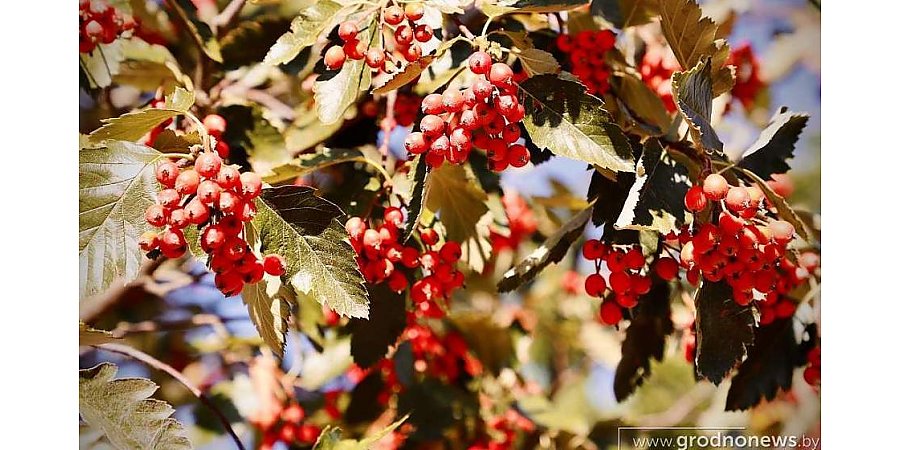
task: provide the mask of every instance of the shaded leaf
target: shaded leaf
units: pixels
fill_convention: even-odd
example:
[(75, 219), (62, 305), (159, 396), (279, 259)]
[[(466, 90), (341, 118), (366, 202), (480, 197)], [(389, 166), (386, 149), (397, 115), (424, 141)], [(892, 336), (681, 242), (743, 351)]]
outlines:
[(366, 159), (365, 155), (358, 149), (334, 149), (325, 147), (319, 152), (305, 154), (301, 155), (287, 163), (279, 166), (273, 167), (268, 175), (262, 178), (268, 183), (273, 184), (295, 179), (300, 176), (334, 165), (350, 162), (364, 162)]
[(305, 48), (314, 44), (322, 32), (332, 27), (342, 19), (343, 15), (338, 14), (342, 7), (339, 3), (329, 0), (321, 0), (315, 2), (304, 10), (291, 22), (290, 31), (279, 37), (263, 59), (264, 64), (272, 65), (285, 64), (291, 61)]
[(299, 153), (316, 146), (331, 137), (342, 128), (344, 122), (339, 120), (331, 124), (323, 124), (320, 120), (317, 113), (315, 103), (310, 101), (295, 109), (296, 118), (288, 127), (285, 131), (285, 142), (288, 150), (293, 153)]
[(194, 132), (183, 134), (176, 134), (172, 129), (165, 129), (155, 137), (151, 146), (162, 153), (187, 153), (192, 145), (198, 145), (202, 143), (202, 139), (198, 133)]
[(155, 177), (155, 163), (165, 156), (149, 147), (128, 142), (116, 141), (107, 141), (105, 147), (81, 149), (79, 153), (79, 240), (80, 296), (81, 300), (106, 290), (114, 280), (129, 282), (137, 275), (144, 256), (137, 244), (138, 237), (144, 232), (155, 230), (144, 218), (146, 209), (155, 202), (156, 194), (160, 189)]
[(119, 449), (153, 449), (168, 450), (191, 449), (191, 444), (182, 425), (171, 417), (175, 410), (165, 402), (149, 398), (159, 387), (151, 381), (143, 378), (130, 378), (114, 379), (118, 369), (116, 365), (109, 363), (103, 363), (92, 368), (79, 371), (79, 414), (86, 423), (95, 428), (102, 430), (109, 442)]
[[(398, 414), (404, 414), (409, 416), (409, 423), (414, 426), (414, 430), (409, 437), (415, 440), (424, 440), (441, 439), (444, 429), (455, 423), (454, 412), (458, 403), (467, 401), (473, 403), (472, 392), (464, 391), (454, 386), (442, 383), (435, 379), (427, 378), (423, 381), (408, 385), (399, 395), (397, 406)], [(477, 404), (469, 407), (474, 406), (477, 413)]]
[(726, 402), (726, 410), (731, 411), (748, 409), (760, 403), (763, 399), (772, 400), (780, 390), (789, 391), (792, 384), (793, 374), (798, 358), (805, 355), (801, 354), (795, 335), (793, 325), (793, 316), (783, 319), (778, 319), (770, 324), (757, 329), (755, 343), (749, 352), (746, 360), (741, 364), (731, 382)]
[(633, 76), (625, 74), (614, 74), (610, 79), (611, 90), (627, 109), (629, 114), (642, 124), (644, 129), (650, 128), (652, 136), (658, 136), (666, 133), (671, 124), (671, 119), (667, 112), (664, 104), (658, 95), (648, 87), (645, 83)]
[(710, 77), (714, 97), (730, 90), (734, 83), (734, 75), (731, 68), (726, 65), (730, 50), (724, 40), (715, 38), (718, 27), (711, 19), (702, 16), (702, 11), (694, 0), (667, 0), (658, 3), (661, 19), (660, 24), (665, 37), (682, 68), (689, 68), (694, 67), (706, 56), (711, 57)]
[(372, 371), (355, 386), (351, 392), (350, 397), (350, 402), (345, 411), (343, 417), (344, 422), (350, 425), (373, 421), (377, 419), (383, 411), (384, 407), (378, 400), (385, 388), (385, 384), (381, 372), (377, 371)]
[(585, 87), (568, 74), (564, 72), (558, 76), (549, 74), (532, 77), (521, 84), (522, 91), (525, 95), (523, 102), (527, 113), (523, 122), (533, 143), (538, 147), (548, 149), (557, 155), (583, 161), (616, 171), (634, 172), (634, 162), (631, 149), (622, 131), (603, 108), (603, 101), (586, 93)]
[(575, 215), (536, 249), (515, 266), (506, 272), (498, 284), (498, 291), (503, 292), (509, 292), (534, 279), (540, 271), (550, 264), (558, 262), (565, 256), (571, 246), (581, 235), (592, 214), (592, 208), (587, 208)]
[(141, 39), (121, 39), (121, 54), (122, 60), (119, 64), (119, 68), (112, 78), (114, 83), (131, 85), (145, 91), (154, 91), (162, 86), (164, 92), (168, 93), (178, 86), (190, 87), (192, 83), (181, 71), (174, 57), (167, 48), (161, 45), (147, 43)]
[(650, 292), (640, 298), (634, 317), (626, 331), (626, 336), (622, 346), (622, 358), (617, 366), (614, 381), (614, 391), (617, 401), (621, 402), (633, 393), (650, 374), (651, 366), (651, 358), (661, 362), (664, 356), (666, 337), (674, 331), (669, 298), (669, 284), (654, 278), (654, 283)]
[(718, 385), (733, 368), (741, 362), (754, 342), (754, 328), (755, 322), (751, 307), (738, 305), (733, 299), (732, 288), (724, 281), (713, 283), (704, 280), (695, 297), (697, 340), (695, 365), (697, 374)]
[(524, 69), (529, 77), (544, 74), (554, 74), (560, 72), (560, 66), (558, 62), (550, 52), (534, 48), (527, 48), (516, 54), (521, 62)]
[(113, 342), (118, 339), (110, 331), (94, 329), (83, 322), (79, 322), (79, 346), (89, 346), (102, 344), (108, 342)]
[(263, 194), (256, 201), (258, 212), (252, 223), (257, 230), (264, 254), (277, 253), (285, 258), (287, 269), (283, 279), (289, 280), (289, 284), (299, 292), (314, 298), (342, 316), (368, 318), (368, 298), (349, 238), (341, 222), (336, 220), (344, 214), (336, 205), (315, 195), (312, 187), (284, 186), (263, 190)]
[(120, 65), (124, 58), (122, 47), (124, 40), (118, 39), (109, 44), (99, 43), (93, 51), (87, 54), (83, 53), (79, 53), (80, 65), (89, 83), (91, 88), (103, 88), (108, 86), (112, 83), (113, 77), (117, 75), (120, 71)]
[(470, 350), (484, 366), (488, 370), (497, 376), (503, 368), (510, 367), (514, 353), (512, 337), (508, 329), (497, 324), (490, 315), (471, 312), (454, 314), (450, 319), (456, 329), (462, 334)]
[(780, 218), (792, 224), (797, 234), (803, 239), (809, 241), (812, 234), (808, 228), (807, 224), (793, 209), (784, 198), (779, 195), (760, 177), (751, 171), (738, 167), (741, 172), (751, 178), (764, 193), (768, 201), (776, 210)]
[(674, 99), (679, 111), (688, 123), (692, 138), (696, 144), (701, 146), (708, 153), (714, 153), (721, 155), (723, 151), (723, 146), (711, 124), (711, 116), (713, 95), (709, 61), (708, 57), (688, 72), (675, 72), (672, 77), (672, 91)]
[(428, 174), (431, 169), (429, 165), (425, 164), (422, 157), (418, 156), (408, 163), (410, 165), (408, 177), (410, 182), (410, 188), (409, 197), (407, 200), (407, 218), (403, 232), (400, 239), (401, 243), (408, 240), (420, 219), (422, 214), (425, 199), (427, 195), (426, 191)]
[(492, 221), (492, 217), (486, 204), (487, 196), (466, 166), (445, 164), (431, 171), (427, 181), (429, 185), (425, 199), (425, 206), (433, 212), (439, 212), (441, 222), (447, 230), (447, 239), (459, 242), (462, 248), (462, 258), (476, 272), (482, 272), (492, 250), (488, 237), (489, 233), (489, 225)]
[(385, 282), (374, 286), (368, 285), (370, 300), (369, 319), (351, 319), (348, 326), (351, 335), (351, 354), (356, 364), (363, 368), (369, 368), (387, 355), (390, 346), (394, 345), (406, 326), (406, 302), (405, 295), (392, 291)]
[(635, 174), (631, 173), (618, 173), (615, 180), (611, 180), (599, 172), (595, 170), (592, 176), (588, 191), (588, 199), (595, 200), (592, 217), (592, 223), (598, 227), (606, 223), (611, 224), (618, 218), (622, 211), (629, 194), (630, 188), (635, 182)]
[(194, 99), (193, 93), (181, 88), (176, 88), (175, 92), (166, 98), (165, 108), (147, 108), (143, 110), (127, 113), (121, 116), (104, 120), (104, 125), (91, 133), (90, 138), (92, 142), (96, 143), (112, 139), (126, 141), (136, 141), (146, 134), (163, 121), (185, 113), (193, 105)]
[(204, 54), (214, 61), (221, 63), (223, 61), (219, 42), (209, 25), (198, 18), (197, 13), (197, 9), (191, 0), (176, 0), (166, 2), (187, 26), (187, 30), (197, 42), (201, 43), (201, 47)]
[(684, 205), (684, 197), (691, 186), (688, 169), (671, 158), (656, 139), (651, 139), (645, 144), (643, 154), (638, 162), (636, 179), (614, 226), (621, 229), (650, 230), (665, 234), (671, 231), (676, 231), (689, 220), (690, 216)]
[(263, 340), (276, 356), (280, 358), (284, 355), (285, 335), (287, 328), (287, 322), (290, 311), (288, 300), (291, 296), (290, 291), (285, 288), (279, 278), (266, 274), (260, 282), (244, 285), (241, 295), (242, 300), (247, 307), (250, 318), (256, 327)]
[(591, 12), (596, 15), (600, 15), (611, 22), (618, 28), (625, 28), (650, 23), (659, 13), (659, 0), (593, 0), (591, 3)]
[(236, 68), (257, 63), (264, 60), (270, 50), (282, 34), (289, 33), (290, 22), (286, 18), (270, 15), (265, 15), (240, 22), (226, 33), (220, 40), (221, 52), (225, 66), (229, 68)]
[(767, 126), (760, 134), (757, 140), (743, 153), (738, 165), (753, 172), (763, 179), (769, 179), (773, 173), (786, 173), (791, 167), (785, 161), (793, 156), (794, 147), (809, 118), (807, 114), (794, 113), (783, 107), (772, 118)]

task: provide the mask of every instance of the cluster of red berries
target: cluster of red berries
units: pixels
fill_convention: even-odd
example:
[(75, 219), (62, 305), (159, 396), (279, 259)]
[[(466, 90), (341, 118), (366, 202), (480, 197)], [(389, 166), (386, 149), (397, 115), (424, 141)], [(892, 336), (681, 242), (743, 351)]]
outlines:
[(764, 87), (764, 83), (760, 77), (760, 70), (759, 63), (754, 54), (752, 48), (748, 42), (731, 51), (727, 64), (736, 67), (736, 77), (734, 86), (731, 92), (732, 96), (742, 104), (744, 109), (750, 111), (753, 107), (757, 96)]
[(300, 405), (292, 401), (281, 410), (277, 420), (262, 430), (262, 439), (258, 448), (261, 450), (271, 450), (275, 448), (277, 443), (280, 442), (290, 445), (299, 445), (306, 446), (314, 444), (321, 433), (321, 428), (315, 425), (302, 423), (306, 417), (306, 413)]
[(398, 241), (404, 221), (404, 213), (397, 207), (387, 207), (384, 212), (381, 225), (371, 226), (359, 217), (351, 217), (345, 225), (351, 244), (356, 251), (358, 264), (366, 281), (372, 284), (387, 282), (390, 289), (396, 292), (401, 292), (407, 289), (411, 278), (416, 280), (410, 288), (411, 297), (417, 308), (418, 312), (427, 317), (443, 317), (444, 311), (436, 301), (445, 299), (464, 283), (464, 275), (455, 267), (462, 254), (460, 243), (448, 240), (438, 247), (440, 239), (437, 232), (432, 228), (425, 228), (417, 231), (423, 248), (421, 252), (417, 247), (404, 245)]
[(615, 46), (616, 35), (610, 30), (603, 30), (595, 31), (585, 30), (574, 35), (564, 34), (559, 35), (556, 40), (556, 45), (559, 50), (567, 55), (571, 73), (581, 80), (590, 94), (602, 95), (608, 92), (610, 71), (605, 61), (604, 54)]
[(498, 232), (493, 226), (490, 231), (490, 239), (493, 250), (495, 254), (503, 250), (508, 250), (515, 251), (523, 240), (535, 232), (537, 228), (537, 220), (523, 197), (514, 191), (506, 191), (501, 199), (508, 221), (508, 226), (509, 230), (508, 235)]
[(448, 331), (442, 336), (426, 325), (419, 323), (411, 323), (403, 333), (403, 339), (410, 342), (414, 362), (413, 366), (416, 371), (430, 377), (441, 379), (452, 384), (464, 373), (472, 377), (480, 375), (483, 371), (483, 364), (470, 351), (468, 345), (462, 335), (456, 331)]
[[(406, 93), (398, 93), (394, 108), (394, 117), (397, 126), (410, 127), (414, 122), (418, 114), (419, 109), (422, 102), (422, 97), (414, 94)], [(379, 103), (374, 100), (369, 100), (364, 103), (361, 108), (362, 112), (366, 117), (375, 118), (386, 109), (386, 98)]]
[(511, 408), (506, 410), (503, 414), (495, 416), (486, 421), (487, 426), (491, 435), (490, 441), (481, 440), (468, 447), (468, 450), (510, 450), (516, 448), (516, 436), (518, 432), (530, 433), (535, 430), (535, 426), (533, 422), (514, 409)]
[[(215, 150), (222, 159), (228, 158), (230, 154), (230, 146), (224, 141), (222, 137), (227, 127), (227, 121), (221, 116), (217, 114), (210, 114), (205, 116), (202, 122), (208, 133), (215, 138)], [(146, 140), (147, 146), (152, 146), (155, 144), (157, 137), (173, 123), (174, 119), (170, 118), (165, 120), (153, 128), (149, 133)], [(161, 98), (156, 98), (150, 102), (150, 107), (160, 109), (165, 108), (165, 100)]]
[(666, 57), (665, 53), (661, 52), (649, 52), (644, 55), (639, 68), (643, 82), (657, 93), (662, 100), (666, 108), (670, 112), (674, 112), (676, 108), (672, 92), (671, 81), (671, 77), (674, 72), (679, 69), (678, 62)]
[(79, 0), (79, 52), (84, 53), (91, 53), (99, 43), (110, 44), (119, 36), (125, 32), (135, 29), (136, 24), (132, 16), (122, 13), (117, 9), (111, 6), (105, 0)]
[(821, 374), (821, 348), (818, 344), (807, 353), (807, 365), (803, 373), (804, 380), (811, 386), (816, 387), (820, 384)]
[[(595, 273), (589, 275), (585, 278), (584, 285), (585, 291), (589, 296), (603, 298), (599, 311), (599, 318), (601, 322), (610, 325), (615, 325), (623, 319), (623, 310), (635, 307), (638, 303), (638, 297), (646, 294), (650, 291), (652, 283), (645, 258), (639, 247), (621, 248), (614, 248), (596, 239), (586, 241), (582, 249), (583, 256), (595, 263)], [(605, 262), (610, 274), (605, 278), (600, 274), (601, 262)], [(658, 263), (656, 273), (660, 272)], [(612, 295), (606, 294), (608, 289)]]
[(368, 49), (357, 38), (359, 31), (356, 23), (352, 21), (346, 21), (340, 24), (337, 34), (344, 43), (340, 46), (335, 45), (329, 48), (324, 55), (324, 62), (327, 68), (333, 70), (340, 70), (347, 58), (355, 60), (365, 60), (366, 64), (372, 69), (384, 71), (389, 63), (394, 67), (398, 67), (401, 58), (409, 63), (417, 61), (422, 55), (421, 43), (426, 43), (434, 37), (434, 31), (429, 25), (416, 23), (424, 16), (425, 12), (423, 3), (417, 2), (406, 3), (404, 9), (397, 4), (386, 7), (382, 11), (383, 23), (393, 31), (393, 52), (386, 52), (380, 48), (373, 47)]
[(438, 167), (446, 160), (452, 164), (464, 164), (473, 147), (484, 150), (489, 160), (489, 169), (498, 172), (510, 166), (522, 167), (530, 161), (530, 155), (526, 147), (518, 143), (521, 134), (520, 121), (525, 117), (525, 109), (518, 99), (518, 87), (513, 80), (513, 70), (506, 63), (493, 63), (487, 52), (479, 51), (472, 54), (468, 60), (469, 69), (478, 76), (469, 88), (463, 90), (449, 89), (442, 94), (432, 93), (422, 100), (422, 111), (426, 114), (419, 123), (419, 131), (408, 134), (403, 145), (410, 154), (424, 154), (425, 162), (432, 167)]
[(183, 230), (190, 225), (196, 225), (201, 231), (199, 243), (201, 248), (210, 255), (208, 267), (215, 273), (215, 285), (225, 296), (234, 296), (241, 292), (244, 284), (260, 282), (265, 273), (280, 277), (285, 271), (285, 260), (279, 255), (268, 255), (262, 258), (255, 254), (242, 236), (245, 222), (251, 221), (257, 211), (254, 200), (262, 192), (262, 181), (259, 175), (252, 172), (241, 173), (236, 166), (223, 165), (220, 157), (214, 152), (204, 152), (197, 157), (193, 169), (182, 170), (172, 161), (164, 161), (156, 167), (156, 178), (163, 187), (157, 197), (157, 201), (145, 211), (145, 220), (150, 225), (163, 228), (161, 232), (148, 231), (139, 238), (139, 246), (148, 253), (157, 250), (165, 257), (176, 258), (183, 256), (188, 247)]
[(798, 285), (809, 274), (805, 269), (801, 270), (786, 256), (786, 247), (794, 237), (794, 228), (789, 222), (778, 220), (764, 221), (756, 215), (765, 208), (765, 198), (762, 190), (757, 187), (731, 186), (720, 174), (711, 174), (703, 180), (702, 184), (691, 187), (685, 197), (685, 205), (692, 213), (704, 210), (710, 202), (721, 202), (722, 209), (715, 223), (706, 223), (698, 227), (692, 235), (687, 236), (682, 232), (681, 264), (687, 271), (688, 281), (695, 285), (699, 276), (710, 281), (715, 282), (725, 279), (732, 288), (735, 301), (741, 305), (747, 305), (755, 299), (766, 299), (772, 303)]

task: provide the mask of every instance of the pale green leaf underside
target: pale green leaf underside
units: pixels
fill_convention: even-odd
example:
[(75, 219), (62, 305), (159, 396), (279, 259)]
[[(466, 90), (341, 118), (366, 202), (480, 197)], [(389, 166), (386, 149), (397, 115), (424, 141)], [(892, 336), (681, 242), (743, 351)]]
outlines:
[(288, 63), (292, 60), (305, 48), (314, 44), (321, 33), (341, 18), (336, 15), (341, 8), (341, 4), (328, 0), (323, 0), (316, 2), (301, 12), (291, 23), (291, 30), (280, 37), (270, 49), (263, 60), (263, 64), (275, 65)]

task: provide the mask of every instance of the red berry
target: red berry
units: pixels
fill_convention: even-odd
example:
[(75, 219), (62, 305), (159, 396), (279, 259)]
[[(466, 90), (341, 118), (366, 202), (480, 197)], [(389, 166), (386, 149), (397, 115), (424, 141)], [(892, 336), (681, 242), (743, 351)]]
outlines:
[(432, 39), (433, 35), (433, 30), (429, 25), (425, 24), (420, 24), (415, 27), (414, 34), (415, 39), (419, 42), (425, 43)]
[(508, 149), (507, 156), (507, 160), (512, 167), (521, 168), (528, 164), (530, 160), (530, 154), (527, 148), (520, 144), (513, 144)]
[(692, 186), (687, 192), (684, 199), (685, 208), (692, 212), (699, 212), (706, 208), (707, 203), (707, 199), (704, 194), (701, 186)]
[(215, 286), (227, 297), (237, 295), (242, 289), (244, 283), (242, 279), (241, 274), (235, 271), (226, 271), (221, 273), (217, 273), (215, 277)]
[(224, 243), (227, 235), (218, 225), (211, 225), (204, 229), (201, 235), (201, 245), (204, 249), (211, 250), (215, 250), (221, 247)]
[(197, 225), (201, 225), (209, 220), (210, 212), (208, 206), (201, 201), (199, 197), (194, 197), (184, 208), (184, 213), (188, 222)]
[(492, 84), (499, 87), (503, 87), (512, 86), (513, 82), (513, 71), (506, 63), (497, 63), (490, 66), (489, 79)]
[(385, 59), (385, 55), (383, 50), (378, 48), (370, 48), (366, 53), (366, 64), (370, 67), (374, 69), (378, 69), (384, 66)]
[(149, 206), (145, 212), (145, 221), (149, 224), (156, 227), (160, 227), (166, 224), (167, 220), (167, 215), (164, 209), (161, 205), (154, 204)]
[(746, 188), (740, 186), (736, 186), (729, 189), (729, 190), (725, 198), (725, 206), (732, 212), (738, 214), (748, 208), (750, 203), (750, 197)]
[(403, 9), (396, 5), (392, 5), (384, 9), (383, 13), (385, 22), (391, 25), (396, 25), (400, 24), (403, 20), (405, 15)]
[(487, 80), (483, 78), (477, 78), (473, 83), (471, 87), (473, 93), (477, 101), (482, 101), (489, 98), (493, 91), (493, 85)]
[(442, 106), (445, 111), (454, 113), (459, 111), (463, 108), (465, 100), (463, 96), (459, 90), (454, 89), (450, 89), (443, 94), (442, 99)]
[(588, 275), (585, 279), (585, 291), (589, 296), (598, 297), (602, 296), (606, 289), (606, 280), (599, 274), (595, 273)]
[(793, 237), (795, 231), (793, 225), (785, 221), (777, 220), (769, 223), (769, 228), (772, 232), (773, 239), (778, 243), (785, 246)]
[(247, 200), (258, 197), (262, 190), (262, 180), (260, 176), (253, 172), (245, 172), (240, 175), (241, 189), (241, 195)]
[(235, 214), (239, 211), (243, 202), (239, 196), (230, 190), (228, 191), (224, 191), (220, 193), (218, 204), (219, 210), (226, 214)]
[(347, 58), (355, 60), (361, 60), (365, 58), (366, 53), (367, 49), (365, 45), (360, 41), (355, 39), (345, 42), (342, 48)]
[(726, 179), (722, 175), (713, 173), (705, 178), (703, 184), (703, 192), (709, 200), (716, 201), (724, 199), (730, 187)]
[(421, 231), (420, 236), (423, 242), (427, 245), (433, 245), (437, 243), (439, 239), (437, 232), (433, 228), (429, 228)]
[(183, 196), (190, 195), (196, 193), (198, 187), (200, 182), (200, 175), (194, 170), (189, 169), (179, 174), (175, 183), (175, 190)]
[(409, 46), (413, 42), (414, 38), (414, 34), (413, 29), (406, 25), (400, 25), (395, 29), (394, 37), (397, 43), (402, 46)]
[(419, 154), (423, 153), (428, 150), (428, 144), (424, 135), (420, 132), (415, 132), (408, 134), (404, 141), (404, 146), (407, 151), (411, 154)]
[(678, 275), (678, 264), (675, 259), (667, 257), (660, 257), (655, 264), (655, 271), (657, 275), (664, 280), (669, 281), (674, 280)]
[(626, 253), (624, 262), (628, 269), (636, 270), (641, 268), (644, 266), (645, 260), (641, 250), (636, 248), (632, 248)]
[(600, 312), (600, 318), (602, 322), (608, 325), (615, 325), (622, 320), (622, 312), (620, 307), (615, 301), (606, 300), (601, 303), (599, 314)]
[(221, 187), (217, 182), (210, 180), (206, 180), (201, 182), (197, 189), (197, 197), (203, 204), (211, 206), (217, 205), (222, 191)]
[(156, 167), (156, 180), (162, 185), (169, 188), (174, 188), (176, 180), (180, 171), (176, 164), (170, 161), (163, 161)]
[(153, 231), (147, 231), (142, 233), (138, 241), (139, 246), (144, 252), (148, 252), (158, 247), (159, 243), (159, 238), (157, 233)]
[(271, 275), (276, 276), (280, 276), (284, 274), (286, 269), (286, 264), (284, 258), (279, 255), (275, 254), (271, 254), (266, 256), (263, 260), (263, 265), (265, 272)]
[(346, 42), (355, 39), (359, 31), (357, 26), (354, 22), (350, 21), (346, 21), (341, 23), (338, 30), (338, 34), (340, 38)]
[(394, 271), (388, 278), (388, 286), (392, 291), (397, 292), (401, 292), (405, 290), (408, 285), (408, 281), (405, 275), (400, 271)]
[(222, 166), (219, 171), (216, 177), (216, 181), (222, 189), (232, 189), (240, 186), (240, 172), (235, 166)]
[(422, 53), (421, 47), (417, 46), (419, 45), (411, 44), (403, 53), (403, 57), (409, 62), (415, 62), (421, 57)]
[(628, 274), (624, 272), (612, 272), (609, 277), (609, 281), (610, 287), (614, 292), (619, 294), (626, 293), (631, 287), (631, 282), (630, 278)]
[(346, 56), (344, 50), (341, 46), (331, 46), (326, 52), (324, 58), (324, 63), (328, 69), (332, 70), (336, 70), (342, 67), (346, 59)]
[(441, 94), (433, 93), (426, 96), (422, 101), (421, 107), (422, 111), (426, 114), (440, 114), (444, 112), (443, 107), (443, 97)]
[(399, 208), (395, 207), (390, 207), (385, 210), (384, 215), (384, 222), (389, 225), (395, 228), (398, 228), (402, 226), (404, 222), (403, 212)]
[(486, 74), (490, 71), (492, 63), (490, 55), (483, 51), (478, 51), (471, 55), (468, 60), (468, 64), (471, 71), (476, 74), (482, 75)]
[(460, 244), (454, 241), (446, 241), (439, 251), (440, 258), (445, 262), (452, 264), (459, 260), (462, 255), (462, 252)]
[(182, 198), (180, 194), (176, 190), (172, 189), (164, 189), (158, 193), (157, 202), (165, 208), (174, 208), (178, 206)]
[(591, 239), (586, 241), (582, 249), (582, 253), (585, 258), (591, 260), (596, 260), (601, 259), (605, 256), (608, 249), (603, 243), (596, 239)]
[(420, 19), (424, 16), (424, 7), (422, 3), (408, 3), (405, 7), (405, 14), (408, 19), (412, 21), (416, 21)]
[(164, 232), (160, 235), (159, 247), (163, 255), (171, 259), (177, 258), (183, 256), (187, 249), (186, 242), (183, 233), (179, 230), (173, 230), (171, 229)]
[(85, 26), (85, 32), (90, 38), (98, 39), (102, 37), (104, 30), (101, 24), (94, 20), (90, 20)]
[(444, 120), (440, 117), (436, 115), (425, 115), (420, 122), (420, 130), (427, 136), (434, 138), (440, 135), (444, 130)]
[(225, 119), (221, 116), (217, 114), (210, 114), (205, 116), (203, 120), (203, 124), (209, 133), (215, 136), (221, 136), (226, 129), (227, 123)]

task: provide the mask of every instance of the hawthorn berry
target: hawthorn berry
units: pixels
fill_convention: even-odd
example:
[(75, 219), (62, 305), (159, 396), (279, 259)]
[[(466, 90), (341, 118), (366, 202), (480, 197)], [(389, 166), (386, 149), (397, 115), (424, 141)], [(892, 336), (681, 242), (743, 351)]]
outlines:
[(707, 199), (703, 192), (703, 188), (700, 186), (692, 186), (687, 192), (684, 199), (685, 208), (692, 212), (698, 212), (704, 210), (707, 205)]
[(707, 176), (703, 182), (703, 193), (709, 200), (716, 201), (724, 199), (730, 187), (726, 179), (722, 175), (714, 173)]
[(336, 70), (342, 67), (346, 58), (344, 50), (341, 46), (331, 46), (326, 52), (324, 58), (324, 63), (326, 67), (332, 70)]

